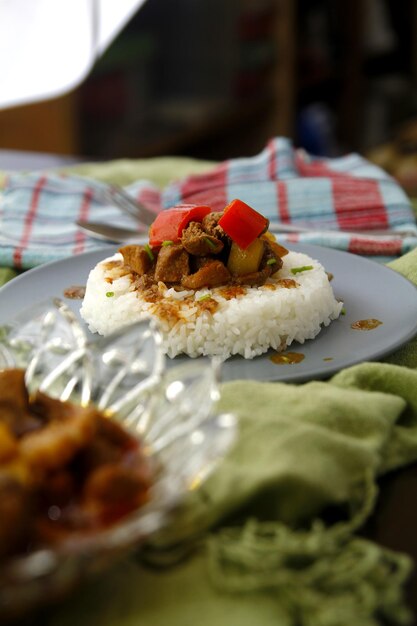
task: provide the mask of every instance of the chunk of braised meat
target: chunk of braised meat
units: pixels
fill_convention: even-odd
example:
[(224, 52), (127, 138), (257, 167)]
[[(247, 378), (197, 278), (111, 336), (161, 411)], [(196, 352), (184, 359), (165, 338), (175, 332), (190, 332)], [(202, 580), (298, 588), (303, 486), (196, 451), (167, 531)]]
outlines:
[(221, 240), (224, 244), (229, 246), (231, 245), (231, 241), (230, 237), (229, 237), (218, 223), (219, 219), (223, 216), (223, 212), (212, 212), (203, 217), (202, 226), (206, 233)]
[(283, 263), (282, 259), (279, 254), (281, 246), (275, 246), (273, 242), (269, 242), (268, 240), (264, 240), (264, 254), (260, 266), (260, 270), (266, 267), (270, 268), (272, 274), (276, 272), (283, 267)]
[(231, 279), (231, 275), (228, 269), (221, 261), (212, 259), (212, 261), (207, 263), (196, 272), (183, 278), (182, 283), (183, 286), (188, 289), (193, 289), (197, 290), (203, 287), (213, 287), (227, 284)]
[(79, 487), (77, 477), (72, 473), (68, 466), (64, 467), (48, 473), (47, 478), (39, 487), (39, 493), (43, 505), (47, 507), (54, 506), (64, 507), (76, 497)]
[[(190, 273), (192, 274), (206, 265), (213, 262), (213, 257), (207, 256), (199, 256), (193, 257), (194, 256), (190, 257)], [(220, 260), (222, 259), (217, 259)]]
[(14, 459), (18, 454), (18, 440), (11, 430), (7, 424), (0, 422), (0, 463), (8, 463)]
[(187, 252), (195, 256), (205, 256), (211, 254), (217, 254), (221, 252), (224, 246), (223, 242), (219, 239), (207, 233), (203, 228), (202, 224), (198, 222), (190, 222), (188, 226), (182, 231), (181, 243)]
[(154, 272), (149, 272), (151, 273), (148, 273), (138, 277), (135, 281), (135, 285), (139, 288), (143, 290), (144, 290), (150, 289), (155, 286), (155, 279)]
[(264, 284), (268, 278), (272, 275), (272, 271), (269, 266), (265, 266), (264, 268), (256, 272), (249, 273), (241, 276), (233, 276), (233, 283), (237, 285), (260, 286)]
[(26, 465), (40, 476), (62, 466), (70, 460), (79, 450), (92, 441), (97, 430), (97, 424), (101, 414), (93, 407), (83, 407), (59, 401), (48, 397), (48, 404), (55, 404), (58, 411), (61, 404), (63, 414), (52, 420), (44, 427), (23, 437), (19, 446), (20, 454)]
[(74, 405), (68, 402), (62, 402), (38, 390), (32, 399), (29, 406), (29, 410), (45, 422), (52, 422), (58, 420), (62, 421), (73, 417), (75, 412)]
[(122, 464), (112, 463), (107, 463), (94, 469), (88, 477), (83, 488), (83, 499), (88, 500), (88, 508), (92, 513), (105, 514), (107, 509), (116, 505), (122, 506), (128, 510), (136, 508), (145, 502), (148, 497), (149, 477), (149, 473), (144, 464), (138, 463), (132, 467), (127, 467)]
[(261, 239), (271, 247), (277, 256), (281, 258), (285, 256), (289, 253), (289, 250), (280, 244), (275, 240), (270, 238), (267, 234), (261, 235)]
[(114, 421), (109, 419), (100, 419), (98, 422), (96, 435), (91, 442), (87, 445), (79, 456), (79, 465), (83, 472), (89, 472), (93, 469), (105, 463), (114, 463), (120, 461), (129, 450), (137, 450), (139, 445), (136, 441), (133, 443), (131, 435), (118, 424)]
[(23, 548), (31, 518), (32, 508), (32, 499), (30, 491), (23, 482), (5, 470), (0, 468), (0, 558), (10, 555)]
[(170, 283), (174, 283), (181, 282), (181, 279), (189, 274), (189, 256), (186, 250), (179, 244), (173, 244), (175, 245), (166, 246), (161, 248), (158, 254), (155, 270), (155, 280)]
[(136, 273), (140, 275), (146, 274), (152, 268), (152, 261), (144, 246), (140, 245), (132, 244), (121, 247), (119, 251), (123, 256), (124, 264), (128, 266)]
[[(0, 420), (0, 559), (5, 556), (20, 548), (31, 516), (32, 500), (28, 486), (30, 474), (19, 457), (19, 440), (6, 423)], [(6, 374), (7, 370), (1, 374)]]
[(35, 430), (41, 426), (43, 420), (39, 420), (29, 412), (29, 401), (24, 379), (24, 374), (23, 370), (11, 369), (9, 370), (4, 370), (0, 379), (0, 421), (7, 425), (15, 436), (20, 436), (29, 431)]
[(136, 288), (141, 294), (148, 302), (156, 302), (159, 298), (159, 290), (158, 285), (155, 281), (155, 278), (153, 274), (150, 276), (146, 274), (138, 278), (138, 279), (135, 283)]

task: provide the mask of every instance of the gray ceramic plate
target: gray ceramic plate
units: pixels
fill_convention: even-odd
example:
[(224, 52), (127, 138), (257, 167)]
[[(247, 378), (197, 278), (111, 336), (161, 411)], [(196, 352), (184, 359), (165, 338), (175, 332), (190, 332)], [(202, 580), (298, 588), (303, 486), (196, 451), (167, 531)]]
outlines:
[[(344, 300), (346, 314), (321, 331), (317, 337), (302, 344), (293, 344), (289, 350), (305, 355), (301, 363), (276, 365), (271, 361), (272, 351), (252, 360), (246, 360), (242, 357), (233, 357), (223, 364), (223, 380), (248, 379), (299, 382), (317, 378), (325, 378), (348, 366), (367, 360), (375, 360), (392, 352), (417, 334), (417, 288), (409, 281), (391, 269), (362, 257), (331, 249), (305, 244), (290, 244), (289, 249), (307, 254), (321, 262), (327, 271), (335, 275), (332, 284), (336, 298)], [(5, 323), (33, 304), (54, 297), (63, 297), (65, 289), (73, 285), (85, 285), (89, 271), (101, 260), (112, 253), (107, 249), (82, 254), (73, 258), (44, 265), (23, 274), (0, 289), (0, 323)], [(383, 323), (374, 330), (355, 330), (350, 327), (353, 322), (371, 318), (377, 319)], [(66, 303), (78, 314), (80, 300), (67, 299)], [(177, 364), (189, 359), (187, 357), (177, 357), (171, 362)]]

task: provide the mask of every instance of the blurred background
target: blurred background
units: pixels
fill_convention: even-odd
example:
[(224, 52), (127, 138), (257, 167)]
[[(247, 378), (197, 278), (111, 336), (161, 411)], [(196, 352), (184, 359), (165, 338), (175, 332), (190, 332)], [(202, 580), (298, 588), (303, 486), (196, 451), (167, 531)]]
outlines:
[(77, 156), (93, 160), (179, 155), (218, 160), (257, 153), (271, 136), (281, 135), (291, 137), (296, 145), (318, 155), (335, 156), (352, 150), (361, 152), (393, 173), (406, 188), (417, 189), (417, 3), (412, 0), (165, 0), (148, 0), (107, 51), (81, 86), (62, 98), (0, 111), (0, 149), (25, 150)]

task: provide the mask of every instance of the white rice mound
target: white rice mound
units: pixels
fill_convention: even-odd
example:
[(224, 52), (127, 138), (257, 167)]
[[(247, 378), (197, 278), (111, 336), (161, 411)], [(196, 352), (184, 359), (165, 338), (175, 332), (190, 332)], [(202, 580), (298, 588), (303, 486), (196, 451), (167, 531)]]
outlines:
[[(164, 351), (171, 357), (184, 353), (191, 357), (203, 355), (216, 356), (224, 361), (232, 355), (241, 355), (248, 360), (271, 349), (284, 350), (294, 341), (301, 343), (317, 336), (322, 326), (327, 326), (340, 315), (343, 303), (336, 300), (326, 272), (319, 262), (302, 253), (291, 252), (283, 258), (283, 267), (261, 287), (246, 287), (244, 295), (226, 299), (221, 287), (209, 289), (176, 291), (159, 282), (158, 289), (165, 303), (172, 304), (179, 313), (174, 319), (160, 318), (155, 304), (145, 301), (135, 288), (133, 275), (121, 270), (123, 256), (119, 253), (102, 261), (90, 272), (80, 313), (91, 331), (106, 335), (124, 326), (149, 317), (157, 319), (163, 338)], [(218, 303), (214, 312), (202, 311), (201, 303), (207, 302), (208, 296)], [(282, 285), (281, 279), (291, 279), (297, 282), (297, 287), (287, 288)], [(311, 265), (314, 269), (292, 274), (290, 269)]]

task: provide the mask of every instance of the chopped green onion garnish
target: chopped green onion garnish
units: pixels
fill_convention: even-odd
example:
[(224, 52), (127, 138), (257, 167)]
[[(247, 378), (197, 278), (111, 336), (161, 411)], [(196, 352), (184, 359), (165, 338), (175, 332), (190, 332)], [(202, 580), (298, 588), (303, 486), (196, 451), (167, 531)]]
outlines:
[(268, 265), (272, 265), (277, 263), (277, 260), (275, 258), (272, 258), (268, 259), (266, 264)]
[(166, 240), (162, 242), (162, 246), (164, 247), (168, 246), (173, 245), (174, 242), (171, 240)]
[(345, 307), (342, 307), (341, 311), (341, 315), (346, 315), (346, 311)]
[(147, 244), (145, 244), (144, 248), (149, 258), (153, 263), (154, 260), (154, 255), (149, 245)]
[(203, 239), (207, 244), (207, 245), (213, 249), (217, 248), (216, 247), (216, 244), (208, 238), (206, 237), (203, 238)]
[(206, 294), (202, 296), (198, 299), (199, 302), (207, 300), (211, 298), (211, 295), (210, 294)]
[(114, 292), (110, 291), (106, 292), (106, 297), (108, 297), (109, 298), (114, 296)]
[(291, 273), (294, 275), (305, 271), (312, 270), (314, 266), (310, 265), (308, 266), (304, 266), (293, 268), (291, 268)]

